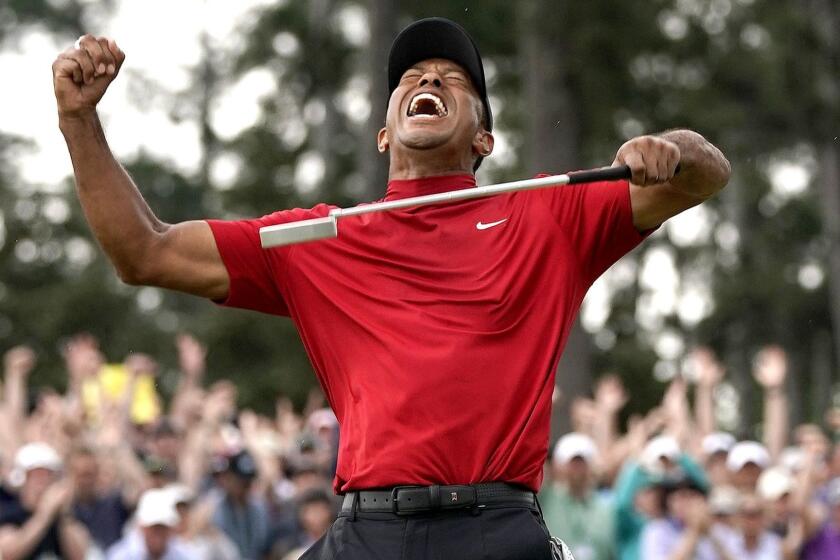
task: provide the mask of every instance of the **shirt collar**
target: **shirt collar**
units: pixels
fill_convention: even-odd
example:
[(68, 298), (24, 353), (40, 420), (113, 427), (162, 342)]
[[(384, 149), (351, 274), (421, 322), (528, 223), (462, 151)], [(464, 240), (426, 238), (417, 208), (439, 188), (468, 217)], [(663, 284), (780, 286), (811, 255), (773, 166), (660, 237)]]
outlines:
[(457, 175), (450, 175), (416, 178), (418, 179), (397, 179), (389, 181), (386, 192), (385, 200), (394, 200), (437, 193), (454, 190), (460, 190), (476, 186), (475, 176), (471, 174), (459, 174)]

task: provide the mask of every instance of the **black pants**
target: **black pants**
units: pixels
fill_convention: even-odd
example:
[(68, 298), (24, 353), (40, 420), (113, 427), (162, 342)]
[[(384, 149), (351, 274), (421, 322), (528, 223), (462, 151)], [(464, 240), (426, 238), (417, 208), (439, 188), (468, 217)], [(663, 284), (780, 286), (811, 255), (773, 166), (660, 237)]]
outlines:
[(538, 510), (529, 506), (489, 506), (479, 510), (460, 510), (403, 516), (387, 513), (341, 513), (328, 532), (303, 555), (302, 560), (548, 560), (552, 558), (548, 532)]

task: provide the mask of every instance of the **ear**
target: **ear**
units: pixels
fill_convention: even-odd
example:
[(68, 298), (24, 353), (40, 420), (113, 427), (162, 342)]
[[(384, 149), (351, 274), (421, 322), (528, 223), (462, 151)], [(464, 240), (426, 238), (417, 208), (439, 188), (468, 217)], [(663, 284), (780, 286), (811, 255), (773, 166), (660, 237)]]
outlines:
[(387, 134), (387, 129), (383, 127), (379, 131), (377, 137), (377, 145), (379, 153), (384, 153), (388, 151), (389, 145)]
[(483, 157), (487, 157), (492, 153), (494, 146), (494, 138), (492, 133), (480, 127), (474, 137), (472, 145), (475, 155)]

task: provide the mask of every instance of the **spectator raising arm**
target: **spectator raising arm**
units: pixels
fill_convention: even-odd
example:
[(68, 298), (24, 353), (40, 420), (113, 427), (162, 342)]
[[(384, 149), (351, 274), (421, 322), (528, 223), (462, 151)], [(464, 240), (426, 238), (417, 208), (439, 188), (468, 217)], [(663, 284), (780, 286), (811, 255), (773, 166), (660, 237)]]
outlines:
[(777, 461), (787, 442), (789, 426), (787, 397), (785, 393), (785, 383), (788, 365), (786, 354), (780, 346), (769, 346), (762, 349), (755, 358), (753, 373), (755, 379), (763, 389), (764, 399), (764, 440), (772, 461)]
[(170, 415), (174, 423), (184, 429), (188, 429), (192, 423), (194, 403), (201, 400), (203, 391), (202, 386), (204, 374), (206, 370), (206, 361), (207, 349), (195, 338), (188, 334), (179, 334), (176, 339), (179, 366), (181, 374), (172, 403)]
[(9, 350), (4, 356), (4, 372), (3, 411), (5, 415), (2, 428), (3, 436), (3, 452), (8, 456), (13, 456), (20, 444), (20, 440), (26, 418), (27, 386), (28, 377), (35, 365), (36, 359), (34, 352), (27, 346), (18, 346)]
[(96, 446), (98, 455), (104, 460), (113, 462), (122, 495), (123, 503), (131, 509), (137, 502), (141, 493), (146, 489), (149, 483), (149, 477), (130, 443), (129, 433), (130, 427), (129, 417), (123, 409), (114, 407), (96, 433)]
[(179, 461), (179, 472), (183, 483), (193, 490), (198, 490), (208, 465), (211, 443), (223, 423), (230, 418), (236, 403), (231, 401), (231, 391), (226, 383), (220, 382), (215, 384), (208, 391), (203, 404), (200, 421), (188, 431), (183, 452)]
[(256, 493), (263, 493), (268, 495), (273, 481), (278, 480), (281, 476), (275, 450), (267, 447), (267, 438), (272, 434), (260, 426), (260, 419), (252, 410), (245, 410), (240, 413), (238, 422), (246, 449), (254, 457), (257, 467), (257, 479), (252, 490)]
[[(94, 337), (89, 334), (84, 333), (76, 335), (70, 339), (63, 349), (63, 356), (68, 377), (67, 392), (65, 399), (69, 409), (75, 410), (80, 414), (85, 415), (88, 422), (100, 422), (104, 412), (102, 408), (105, 403), (104, 394), (98, 375), (104, 363), (104, 358), (98, 347), (98, 343)], [(94, 400), (86, 401), (86, 387), (93, 390), (95, 394)]]
[(687, 396), (687, 382), (683, 377), (678, 375), (671, 382), (667, 388), (663, 396), (662, 407), (665, 413), (667, 419), (666, 430), (669, 434), (676, 438), (679, 443), (681, 448), (685, 448), (692, 438), (692, 427)]
[(689, 357), (691, 366), (694, 370), (697, 382), (695, 393), (695, 403), (696, 435), (695, 442), (698, 443), (706, 436), (715, 431), (716, 427), (714, 408), (714, 391), (722, 380), (725, 372), (721, 364), (716, 360), (714, 355), (710, 349), (701, 347), (692, 351)]
[(597, 411), (593, 425), (593, 437), (599, 450), (599, 454), (603, 459), (602, 470), (611, 481), (617, 474), (627, 456), (627, 446), (618, 445), (617, 435), (618, 431), (618, 414), (628, 401), (628, 396), (620, 378), (614, 374), (610, 374), (599, 380), (595, 392), (595, 406)]
[(27, 380), (36, 363), (36, 357), (31, 348), (24, 346), (17, 346), (8, 351), (4, 356), (4, 405), (10, 418), (19, 423), (26, 416)]

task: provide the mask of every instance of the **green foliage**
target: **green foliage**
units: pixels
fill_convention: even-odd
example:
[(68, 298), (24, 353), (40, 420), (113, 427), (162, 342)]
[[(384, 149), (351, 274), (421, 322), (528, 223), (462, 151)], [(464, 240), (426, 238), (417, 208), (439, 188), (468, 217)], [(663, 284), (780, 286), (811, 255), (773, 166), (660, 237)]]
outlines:
[[(810, 12), (792, 0), (658, 0), (654, 2), (502, 2), (402, 2), (396, 11), (394, 28), (427, 15), (442, 15), (460, 21), (473, 35), (493, 69), (491, 92), (499, 102), (497, 128), (516, 152), (513, 166), (489, 168), (489, 179), (507, 179), (538, 171), (524, 168), (521, 147), (529, 111), (541, 111), (524, 98), (521, 43), (521, 9), (536, 9), (550, 49), (560, 49), (567, 91), (574, 104), (581, 167), (607, 164), (629, 133), (652, 132), (680, 126), (695, 128), (723, 148), (733, 162), (734, 176), (729, 191), (710, 204), (710, 229), (733, 225), (741, 236), (733, 256), (713, 233), (702, 243), (674, 248), (680, 272), (708, 269), (715, 306), (711, 315), (698, 325), (683, 323), (672, 313), (662, 323), (678, 331), (687, 343), (709, 343), (730, 361), (730, 372), (746, 384), (743, 368), (752, 352), (765, 342), (778, 341), (790, 348), (807, 384), (814, 336), (832, 328), (826, 284), (807, 290), (798, 282), (798, 269), (806, 260), (824, 264), (828, 250), (815, 189), (781, 201), (774, 199), (767, 171), (770, 163), (836, 136), (840, 102), (837, 46)], [(145, 155), (128, 164), (129, 170), (154, 209), (165, 221), (261, 215), (279, 209), (327, 201), (347, 206), (366, 193), (384, 192), (384, 185), (368, 185), (358, 163), (374, 146), (363, 121), (336, 102), (349, 90), (363, 90), (368, 82), (365, 46), (348, 39), (341, 28), (342, 9), (364, 9), (371, 21), (376, 2), (290, 0), (266, 7), (243, 24), (244, 48), (235, 51), (207, 42), (206, 59), (194, 69), (194, 88), (162, 96), (171, 109), (201, 122), (205, 159), (201, 170), (191, 177)], [(22, 342), (36, 346), (41, 362), (35, 382), (62, 384), (60, 340), (78, 331), (94, 332), (113, 361), (136, 349), (158, 355), (169, 371), (160, 382), (170, 386), (175, 362), (172, 336), (179, 330), (192, 331), (210, 346), (210, 377), (237, 379), (243, 403), (268, 410), (279, 391), (301, 402), (315, 381), (298, 337), (290, 321), (216, 308), (213, 304), (177, 294), (121, 286), (86, 228), (70, 183), (46, 193), (22, 183), (14, 173), (14, 148), (22, 140), (0, 137), (0, 199), (6, 241), (0, 245), (0, 350)], [(636, 281), (615, 293), (603, 343), (593, 362), (599, 371), (617, 370), (632, 388), (631, 410), (644, 411), (660, 399), (661, 386), (652, 381), (651, 369), (664, 359), (655, 353), (656, 334), (640, 328), (635, 315), (644, 289)], [(219, 138), (211, 126), (207, 109), (222, 89), (248, 73), (268, 68), (276, 82), (276, 94), (263, 99), (261, 120), (233, 138)], [(0, 39), (13, 40), (34, 24), (69, 37), (81, 32), (87, 3), (13, 1), (0, 8)], [(225, 156), (245, 162), (232, 184), (220, 189), (209, 170), (216, 158)], [(305, 190), (295, 180), (301, 158), (313, 157), (323, 163), (323, 176)], [(628, 257), (641, 262), (654, 241)]]

